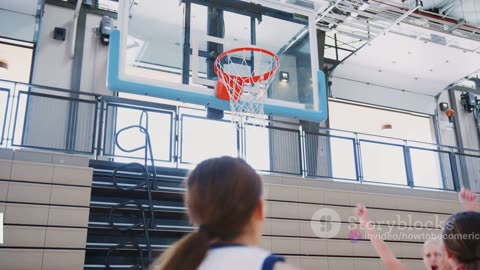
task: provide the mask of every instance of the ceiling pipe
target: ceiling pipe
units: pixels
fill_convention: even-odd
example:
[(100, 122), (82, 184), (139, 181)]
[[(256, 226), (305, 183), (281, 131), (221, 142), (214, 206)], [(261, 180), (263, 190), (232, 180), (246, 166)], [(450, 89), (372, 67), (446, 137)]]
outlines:
[[(457, 25), (459, 21), (452, 18), (441, 17), (441, 14), (438, 14), (423, 10), (419, 9), (411, 15), (414, 16), (421, 16), (426, 17), (441, 23), (450, 23), (453, 25)], [(396, 9), (404, 11), (408, 11), (408, 9), (385, 1), (377, 0), (369, 0), (384, 5), (389, 6)], [(480, 32), (480, 28), (466, 24), (461, 25), (463, 30), (470, 31), (476, 32)], [(374, 6), (370, 5), (370, 9), (377, 10), (378, 14), (375, 14), (378, 16), (382, 12), (388, 12), (388, 10), (378, 10), (378, 8)], [(365, 16), (366, 14), (361, 11), (354, 11), (357, 13)], [(323, 12), (323, 15), (327, 15), (329, 12)], [(447, 3), (452, 3), (452, 1), (446, 0)], [(373, 13), (368, 15), (374, 15)], [(463, 38), (468, 38), (467, 36)], [(455, 0), (454, 2), (459, 0)], [(331, 9), (327, 10), (330, 11)], [(384, 18), (387, 19), (389, 18)]]
[[(434, 19), (441, 21), (446, 22), (453, 24), (457, 24), (458, 23), (455, 19), (443, 17), (439, 14), (432, 13), (426, 11), (418, 10), (413, 13), (416, 14)], [(370, 0), (374, 2), (375, 2), (399, 9), (405, 11), (409, 10), (408, 9), (378, 0)], [(471, 25), (465, 24), (462, 26), (473, 29), (480, 32), (480, 28)]]
[[(349, 28), (358, 28), (360, 34), (367, 27), (367, 32), (375, 35), (379, 28), (383, 29), (389, 26), (386, 23), (394, 20), (401, 14), (410, 10), (403, 7), (397, 6), (389, 1), (381, 0), (369, 0), (382, 5), (369, 5), (369, 12), (361, 11), (357, 9), (359, 4), (363, 3), (363, 1), (346, 1), (337, 0), (336, 2), (332, 2), (329, 8), (320, 14), (318, 20), (327, 24), (325, 25), (317, 23), (317, 28), (327, 32), (334, 30), (337, 34), (341, 30), (349, 32)], [(466, 24), (466, 21), (454, 20), (450, 18), (442, 18), (441, 14), (437, 14), (426, 11), (419, 11), (423, 7), (419, 7), (415, 12), (411, 13), (411, 18), (436, 22), (449, 28), (447, 32), (459, 37), (477, 40), (473, 35), (476, 31), (480, 32), (480, 29)], [(433, 27), (436, 25), (431, 25), (427, 28), (436, 31), (445, 32), (445, 28), (441, 27)], [(354, 13), (355, 20), (348, 20), (347, 18)], [(339, 9), (341, 12), (337, 14), (334, 12), (334, 8)], [(453, 1), (446, 0), (450, 6)], [(347, 29), (339, 29), (344, 25)], [(391, 7), (386, 9), (383, 5)], [(453, 32), (458, 29), (461, 32)], [(466, 34), (470, 31), (474, 33)]]
[(321, 21), (331, 23), (337, 25), (344, 25), (352, 27), (359, 27), (357, 26), (370, 27), (379, 30), (383, 30), (384, 28), (388, 26), (389, 25), (382, 26), (376, 25), (371, 23), (366, 20), (361, 19), (351, 20), (347, 19), (350, 17), (346, 16), (343, 16), (335, 14), (329, 14)]
[(323, 18), (339, 4), (342, 0), (337, 0), (336, 2), (324, 11), (320, 17), (316, 19), (316, 23), (320, 22)]
[[(343, 12), (357, 13), (357, 16), (355, 16), (355, 20), (351, 20), (350, 22), (353, 22), (357, 24), (361, 24), (361, 25), (382, 30), (389, 25), (387, 24), (382, 24), (382, 21), (375, 21), (375, 19), (383, 19), (379, 17), (381, 16), (372, 17), (368, 17), (372, 14), (364, 15), (356, 10), (354, 11), (345, 11)], [(348, 16), (344, 16), (331, 13), (325, 16), (344, 21), (350, 21), (347, 19), (353, 15)], [(361, 15), (367, 18), (362, 18), (358, 15)]]
[[(361, 7), (367, 3), (365, 1), (357, 2), (350, 2), (346, 1), (343, 2), (339, 1), (332, 5), (326, 10), (325, 10), (317, 20), (317, 23), (321, 21), (327, 22), (336, 26), (343, 25), (350, 26), (346, 23), (350, 21), (351, 27), (359, 27), (354, 25), (355, 24), (359, 25), (368, 29), (370, 27), (380, 29), (384, 29), (384, 27), (378, 26), (372, 26), (372, 24), (368, 22), (368, 19), (364, 19), (359, 17), (360, 14), (364, 13)], [(341, 11), (341, 15), (333, 12), (334, 8)], [(367, 17), (371, 15), (370, 14), (362, 16)], [(356, 20), (350, 20), (350, 18), (356, 18)], [(328, 18), (335, 20), (331, 22)], [(321, 27), (321, 25), (318, 26)]]
[(75, 52), (75, 44), (77, 29), (78, 19), (82, 2), (84, 0), (77, 0), (76, 8), (75, 8), (73, 20), (73, 26), (71, 38), (70, 43), (70, 55), (73, 59)]
[[(376, 18), (368, 17), (372, 15), (372, 14), (361, 15), (366, 18), (362, 18), (357, 15), (354, 20), (349, 20), (351, 15), (345, 15), (335, 14), (330, 11), (322, 20), (322, 22), (331, 24), (330, 26), (319, 24), (316, 25), (320, 30), (328, 32), (334, 31), (338, 33), (342, 33), (352, 37), (359, 38), (362, 40), (369, 40), (371, 35), (375, 35), (379, 34), (382, 30), (389, 26), (389, 24), (383, 24), (382, 21), (376, 21)], [(340, 7), (336, 7), (341, 10), (346, 14), (351, 13), (355, 13), (359, 14), (364, 13), (354, 8), (343, 9), (339, 6)], [(352, 36), (352, 34), (356, 32), (349, 31), (351, 27), (354, 30), (358, 30), (357, 33), (365, 34), (365, 36)], [(375, 17), (379, 17), (377, 14)], [(391, 20), (388, 17), (387, 20)], [(345, 29), (340, 29), (345, 27)]]

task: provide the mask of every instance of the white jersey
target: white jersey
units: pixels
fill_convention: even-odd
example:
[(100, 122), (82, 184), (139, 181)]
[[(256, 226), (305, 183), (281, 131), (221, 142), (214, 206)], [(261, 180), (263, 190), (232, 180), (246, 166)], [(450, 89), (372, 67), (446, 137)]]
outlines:
[(273, 270), (275, 263), (284, 261), (283, 257), (273, 255), (269, 252), (260, 248), (236, 244), (216, 244), (211, 246), (207, 253), (207, 255), (197, 270), (223, 270), (227, 269), (232, 270)]

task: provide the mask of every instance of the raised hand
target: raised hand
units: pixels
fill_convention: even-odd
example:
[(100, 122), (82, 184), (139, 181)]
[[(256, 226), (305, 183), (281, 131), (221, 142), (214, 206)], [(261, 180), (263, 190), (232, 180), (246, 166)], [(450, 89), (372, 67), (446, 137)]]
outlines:
[(407, 268), (397, 259), (392, 251), (389, 247), (383, 240), (381, 236), (375, 229), (372, 222), (369, 220), (367, 208), (361, 204), (357, 204), (357, 205), (354, 211), (361, 225), (366, 232), (371, 242), (377, 253), (388, 270), (407, 270)]
[(464, 210), (469, 211), (476, 211), (478, 210), (477, 205), (477, 194), (463, 187), (462, 187), (460, 192), (459, 195), (459, 200)]
[(357, 205), (354, 212), (360, 223), (360, 224), (364, 226), (368, 224), (366, 223), (369, 223), (368, 214), (367, 208), (364, 205), (360, 204), (357, 204)]

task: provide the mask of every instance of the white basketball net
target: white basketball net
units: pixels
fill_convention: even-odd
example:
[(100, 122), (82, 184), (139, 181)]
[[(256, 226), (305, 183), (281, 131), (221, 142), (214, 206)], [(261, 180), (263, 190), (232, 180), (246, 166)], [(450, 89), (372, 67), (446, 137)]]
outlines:
[(243, 122), (250, 118), (257, 119), (254, 123), (265, 127), (264, 104), (268, 97), (268, 90), (272, 82), (279, 65), (278, 59), (273, 53), (257, 48), (242, 48), (232, 50), (232, 52), (226, 53), (223, 57), (219, 56), (215, 62), (217, 74), (220, 80), (226, 87), (229, 98), (232, 116), (232, 122)]

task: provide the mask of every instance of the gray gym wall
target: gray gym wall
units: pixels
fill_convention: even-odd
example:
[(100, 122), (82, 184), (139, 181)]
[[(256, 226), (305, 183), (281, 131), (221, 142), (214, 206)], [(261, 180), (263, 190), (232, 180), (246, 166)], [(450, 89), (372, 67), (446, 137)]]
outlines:
[[(32, 83), (35, 84), (56, 87), (66, 89), (71, 89), (72, 81), (72, 75), (75, 71), (81, 74), (80, 91), (106, 95), (112, 94), (106, 87), (106, 74), (108, 47), (101, 45), (98, 39), (95, 38), (94, 28), (98, 27), (101, 19), (101, 15), (91, 14), (86, 14), (86, 20), (84, 25), (79, 24), (77, 29), (85, 28), (85, 36), (81, 50), (83, 54), (81, 69), (77, 66), (74, 66), (74, 58), (70, 54), (70, 39), (73, 32), (73, 27), (72, 22), (74, 13), (73, 9), (46, 4), (44, 14), (41, 20), (41, 25), (35, 58), (35, 63), (32, 76)], [(67, 36), (65, 41), (61, 41), (53, 39), (53, 29), (56, 27), (65, 27), (67, 30)], [(80, 34), (79, 30), (76, 35)]]
[[(70, 53), (74, 10), (70, 8), (57, 6), (49, 4), (45, 4), (43, 17), (41, 17), (41, 21), (32, 77), (32, 84), (48, 86), (66, 89), (72, 89), (72, 94), (65, 93), (64, 96), (79, 97), (74, 92), (79, 91), (105, 95), (113, 95), (106, 87), (106, 76), (108, 47), (101, 45), (96, 36), (95, 29), (99, 24), (102, 16), (86, 12), (84, 7), (81, 13), (77, 29), (77, 40), (74, 57)], [(71, 104), (67, 101), (36, 97), (31, 97), (28, 102), (26, 128), (24, 136), (24, 144), (38, 146), (57, 148), (65, 147), (68, 134), (75, 134), (76, 138), (73, 143), (76, 150), (89, 150), (93, 137), (84, 135), (92, 130), (87, 130), (93, 123), (95, 110), (92, 104), (79, 103), (74, 112), (77, 116), (76, 129), (67, 133), (69, 119), (71, 112)], [(67, 29), (66, 41), (53, 40), (53, 31), (54, 27), (63, 27)], [(44, 92), (39, 89), (31, 88), (31, 92)], [(82, 98), (92, 99), (92, 97), (80, 96)]]
[[(478, 90), (460, 86), (456, 86), (449, 91), (451, 92), (445, 91), (439, 97), (438, 102), (447, 102), (450, 108), (455, 109), (455, 119), (454, 123), (449, 123), (445, 113), (439, 110), (438, 114), (439, 124), (439, 137), (442, 144), (452, 146), (476, 150), (480, 150), (480, 142), (479, 131), (476, 125), (473, 114), (466, 112), (460, 102), (460, 96), (462, 92), (471, 92), (477, 95)], [(467, 156), (463, 158), (459, 158), (457, 162), (460, 172), (461, 184), (469, 187), (473, 189), (479, 190), (480, 186), (480, 161), (476, 158), (472, 158)], [(463, 152), (466, 154), (478, 155), (478, 152), (470, 151)], [(455, 100), (451, 100), (453, 96)]]

